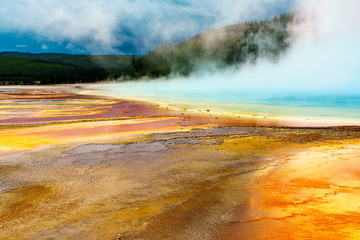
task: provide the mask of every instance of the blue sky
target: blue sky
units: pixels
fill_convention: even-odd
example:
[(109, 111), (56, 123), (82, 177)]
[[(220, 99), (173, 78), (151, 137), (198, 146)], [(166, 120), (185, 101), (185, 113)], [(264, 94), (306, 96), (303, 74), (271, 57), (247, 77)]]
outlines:
[(0, 51), (43, 52), (59, 52), (77, 54), (145, 54), (150, 49), (164, 41), (171, 42), (179, 42), (209, 28), (219, 27), (247, 20), (267, 19), (289, 10), (292, 5), (293, 0), (225, 0), (221, 1), (215, 0), (169, 0), (76, 0), (0, 0)]

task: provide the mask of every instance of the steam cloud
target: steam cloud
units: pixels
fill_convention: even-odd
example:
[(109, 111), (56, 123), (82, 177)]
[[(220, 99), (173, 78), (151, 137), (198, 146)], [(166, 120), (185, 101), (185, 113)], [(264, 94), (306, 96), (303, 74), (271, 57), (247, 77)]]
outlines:
[(175, 0), (171, 1), (159, 0), (110, 0), (105, 1), (93, 0), (79, 0), (75, 1), (69, 0), (2, 0), (0, 4), (0, 32), (6, 32), (27, 33), (37, 38), (39, 42), (50, 41), (60, 43), (67, 42), (70, 49), (76, 50), (74, 46), (79, 46), (93, 53), (121, 53), (116, 50), (119, 46), (128, 44), (135, 46), (137, 53), (146, 53), (149, 47), (153, 48), (162, 41), (179, 41), (203, 31), (207, 28), (223, 26), (239, 21), (268, 18), (285, 11), (289, 8), (291, 0), (224, 0), (221, 5), (217, 0), (187, 0), (181, 1)]
[(356, 0), (302, 0), (295, 3), (294, 7), (296, 14), (295, 19), (289, 30), (293, 39), (291, 47), (276, 63), (265, 59), (259, 59), (255, 65), (248, 64), (238, 69), (222, 71), (209, 71), (209, 69), (203, 69), (193, 74), (190, 78), (182, 79), (175, 79), (171, 81), (160, 81), (156, 83), (126, 84), (121, 87), (130, 90), (135, 94), (137, 92), (155, 95), (163, 93), (170, 95), (203, 96), (205, 100), (220, 99), (224, 96), (237, 96), (240, 100), (242, 96), (255, 96), (272, 97), (310, 94), (308, 95), (358, 95), (360, 88), (360, 69), (359, 65), (360, 47), (360, 16), (357, 11), (360, 7), (360, 2)]
[(289, 27), (294, 41), (288, 52), (276, 63), (270, 62), (266, 60), (260, 60), (257, 65), (244, 67), (239, 71), (224, 74), (219, 73), (210, 77), (214, 85), (219, 78), (227, 79), (226, 84), (221, 86), (224, 90), (235, 86), (240, 89), (272, 95), (279, 94), (310, 93), (308, 94), (357, 94), (359, 90), (360, 76), (359, 60), (360, 48), (360, 17), (355, 9), (360, 9), (360, 2), (355, 0), (342, 1), (338, 0), (303, 0), (296, 3), (295, 8), (297, 13), (293, 25)]

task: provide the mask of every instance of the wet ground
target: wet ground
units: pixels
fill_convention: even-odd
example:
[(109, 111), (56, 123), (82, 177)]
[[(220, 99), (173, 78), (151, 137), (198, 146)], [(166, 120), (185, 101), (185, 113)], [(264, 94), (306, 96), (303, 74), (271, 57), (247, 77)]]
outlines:
[(178, 112), (139, 102), (125, 101), (76, 94), (77, 88), (53, 87), (30, 89), (12, 88), (2, 89), (0, 101), (0, 239), (357, 239), (360, 233), (359, 222), (360, 166), (357, 162), (360, 156), (360, 129), (355, 127), (321, 128), (289, 128), (253, 126), (255, 122), (227, 117), (191, 114), (184, 111)]

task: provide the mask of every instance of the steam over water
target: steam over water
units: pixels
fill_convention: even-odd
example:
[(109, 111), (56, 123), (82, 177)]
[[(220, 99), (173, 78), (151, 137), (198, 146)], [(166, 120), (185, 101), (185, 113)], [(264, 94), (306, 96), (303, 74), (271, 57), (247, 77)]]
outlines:
[(193, 73), (189, 78), (165, 80), (134, 82), (103, 86), (108, 93), (129, 97), (153, 99), (164, 99), (177, 102), (201, 102), (215, 105), (220, 103), (219, 107), (242, 112), (256, 112), (280, 115), (322, 116), (349, 118), (360, 118), (360, 16), (357, 11), (360, 7), (360, 1), (354, 0), (302, 0), (295, 3), (295, 20), (289, 30), (293, 39), (291, 47), (276, 63), (265, 59), (259, 59), (255, 65), (248, 64), (239, 68), (229, 69), (225, 71), (204, 68)]
[(347, 118), (353, 118), (360, 119), (360, 96), (352, 95), (318, 95), (301, 93), (290, 95), (266, 94), (256, 94), (249, 92), (232, 90), (226, 91), (224, 89), (217, 91), (197, 91), (197, 88), (192, 88), (190, 84), (186, 90), (183, 88), (178, 88), (171, 84), (169, 86), (167, 81), (163, 81), (147, 82), (137, 82), (113, 84), (104, 85), (100, 87), (101, 91), (107, 94), (128, 98), (134, 98), (142, 100), (158, 101), (162, 101), (171, 105), (180, 106), (188, 106), (194, 108), (198, 107), (199, 109), (214, 108), (221, 111), (225, 111), (254, 114), (298, 116), (310, 116)]

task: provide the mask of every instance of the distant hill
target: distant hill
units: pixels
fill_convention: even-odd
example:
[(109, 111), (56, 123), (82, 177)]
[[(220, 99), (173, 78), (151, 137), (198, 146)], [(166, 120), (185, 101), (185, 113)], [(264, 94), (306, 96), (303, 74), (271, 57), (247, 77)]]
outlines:
[[(104, 80), (108, 78), (112, 79), (120, 76), (124, 68), (132, 64), (133, 60), (132, 56), (125, 55), (121, 56), (115, 55), (75, 55), (56, 53), (42, 53), (38, 54), (15, 52), (0, 52), (0, 84), (6, 85), (11, 84), (15, 85), (22, 84), (45, 84), (68, 83), (94, 82)], [(135, 59), (139, 57), (134, 57)]]
[(258, 58), (268, 58), (276, 61), (282, 52), (288, 48), (289, 44), (288, 24), (292, 22), (293, 14), (284, 14), (267, 21), (255, 22), (247, 22), (233, 25), (205, 32), (197, 35), (179, 44), (174, 45), (163, 43), (154, 50), (150, 52), (146, 55), (136, 60), (134, 64), (124, 69), (123, 74), (124, 78), (136, 78), (147, 77), (151, 78), (166, 77), (173, 75), (187, 76), (198, 69), (206, 67), (210, 70), (209, 66), (218, 68), (237, 67), (247, 62), (255, 63)]
[(61, 56), (71, 56), (70, 54), (60, 53), (29, 53), (25, 52), (3, 51), (5, 52), (0, 52), (0, 56), (11, 56), (28, 57), (44, 57)]

